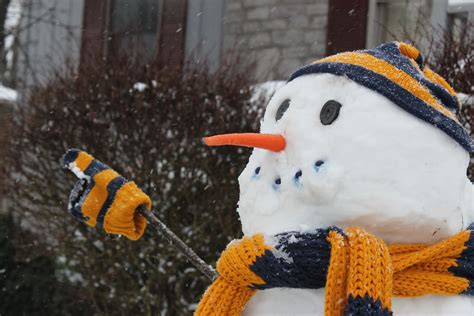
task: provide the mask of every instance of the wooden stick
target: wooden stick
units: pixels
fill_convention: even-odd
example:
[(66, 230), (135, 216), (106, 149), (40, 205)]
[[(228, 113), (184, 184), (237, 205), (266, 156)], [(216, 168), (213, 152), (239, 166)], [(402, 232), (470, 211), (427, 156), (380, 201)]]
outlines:
[(173, 246), (179, 251), (201, 272), (208, 278), (212, 281), (216, 279), (218, 276), (217, 272), (196, 254), (192, 248), (187, 245), (172, 231), (161, 221), (159, 220), (153, 212), (148, 210), (145, 206), (140, 206), (137, 211), (146, 218), (150, 225), (154, 227), (158, 232), (161, 235)]

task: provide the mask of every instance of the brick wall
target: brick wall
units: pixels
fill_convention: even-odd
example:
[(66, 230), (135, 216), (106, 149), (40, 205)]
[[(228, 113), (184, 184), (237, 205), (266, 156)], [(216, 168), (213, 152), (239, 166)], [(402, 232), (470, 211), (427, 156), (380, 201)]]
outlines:
[(276, 79), (284, 80), (295, 70), (302, 65), (324, 56), (326, 48), (326, 32), (328, 8), (328, 0), (227, 0), (224, 15), (224, 35), (223, 48), (224, 54), (239, 52), (256, 59), (258, 64), (257, 69), (257, 75), (259, 81)]

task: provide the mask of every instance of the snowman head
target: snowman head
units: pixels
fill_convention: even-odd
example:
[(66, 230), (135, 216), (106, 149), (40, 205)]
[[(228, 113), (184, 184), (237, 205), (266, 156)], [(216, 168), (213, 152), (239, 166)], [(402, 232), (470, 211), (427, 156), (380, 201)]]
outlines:
[(445, 81), (422, 65), (421, 57), (416, 49), (404, 43), (391, 42), (372, 50), (339, 54), (324, 59), (300, 69), (291, 76), (287, 84), (276, 92), (268, 104), (261, 126), (261, 134), (233, 134), (207, 138), (208, 145), (230, 144), (255, 147), (248, 164), (240, 176), (240, 197), (238, 210), (244, 234), (262, 233), (272, 235), (283, 232), (307, 230), (334, 225), (341, 226), (360, 226), (389, 241), (426, 242), (443, 238), (470, 225), (469, 213), (473, 212), (472, 187), (466, 175), (470, 152), (474, 149), (473, 142), (457, 119), (458, 104), (454, 92)]

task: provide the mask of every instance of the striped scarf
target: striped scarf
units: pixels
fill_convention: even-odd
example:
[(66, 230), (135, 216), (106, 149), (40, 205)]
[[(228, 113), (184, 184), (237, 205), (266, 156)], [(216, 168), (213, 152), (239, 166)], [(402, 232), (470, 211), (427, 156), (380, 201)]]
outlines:
[(271, 242), (265, 242), (265, 238), (259, 234), (230, 243), (217, 262), (217, 270), (220, 275), (206, 291), (199, 304), (195, 315), (239, 315), (252, 296), (256, 291), (280, 287), (310, 289), (317, 289), (325, 287), (325, 316), (343, 315), (366, 316), (392, 315), (391, 306), (392, 295), (403, 297), (413, 297), (430, 294), (474, 294), (474, 244), (471, 230), (463, 231), (448, 239), (432, 245), (422, 244), (397, 244), (387, 245), (380, 239), (358, 228), (351, 228), (343, 231), (335, 226), (310, 233), (291, 232), (278, 235), (272, 238)]

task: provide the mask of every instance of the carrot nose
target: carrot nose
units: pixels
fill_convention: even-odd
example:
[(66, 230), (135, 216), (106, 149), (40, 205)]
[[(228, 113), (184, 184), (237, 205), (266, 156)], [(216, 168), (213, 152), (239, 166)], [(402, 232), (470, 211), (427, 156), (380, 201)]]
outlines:
[(209, 146), (221, 146), (225, 145), (240, 146), (261, 148), (275, 152), (280, 152), (285, 148), (286, 144), (285, 138), (279, 134), (271, 134), (249, 133), (236, 133), (232, 134), (224, 134), (207, 137), (203, 139), (204, 143)]

